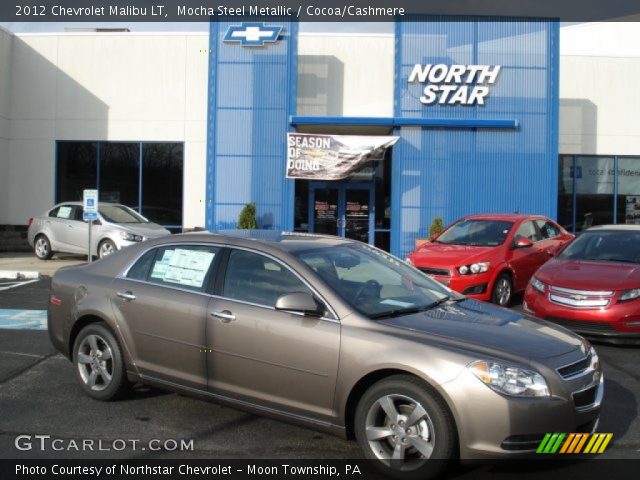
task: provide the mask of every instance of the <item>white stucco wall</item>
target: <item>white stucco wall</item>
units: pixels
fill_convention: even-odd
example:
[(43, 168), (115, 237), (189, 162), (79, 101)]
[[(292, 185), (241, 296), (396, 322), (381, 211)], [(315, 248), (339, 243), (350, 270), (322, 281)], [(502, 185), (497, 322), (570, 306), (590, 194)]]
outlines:
[(186, 227), (204, 225), (205, 200), (208, 34), (67, 33), (50, 35), (18, 35), (14, 37), (10, 67), (13, 100), (11, 104), (7, 186), (8, 205), (0, 209), (0, 224), (23, 224), (29, 216), (42, 212), (54, 202), (55, 140), (151, 141), (184, 142), (184, 185), (183, 222)]
[(11, 61), (11, 49), (13, 38), (11, 34), (0, 28), (0, 206), (7, 205), (7, 200), (6, 193), (7, 189), (9, 138), (10, 122), (9, 122), (11, 103), (11, 78), (9, 66)]
[(640, 123), (637, 118), (640, 107), (640, 91), (637, 84), (640, 77), (640, 23), (611, 22), (576, 25), (561, 29), (560, 92), (560, 112), (559, 145), (560, 153), (577, 154), (620, 155), (640, 155)]

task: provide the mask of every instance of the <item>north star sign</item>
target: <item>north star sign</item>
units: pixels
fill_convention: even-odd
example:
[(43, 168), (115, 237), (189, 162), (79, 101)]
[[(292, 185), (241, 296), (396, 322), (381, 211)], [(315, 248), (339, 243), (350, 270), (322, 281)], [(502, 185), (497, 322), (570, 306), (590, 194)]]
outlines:
[(282, 30), (282, 26), (278, 26), (266, 25), (261, 22), (245, 22), (240, 25), (233, 25), (229, 27), (223, 39), (224, 42), (235, 42), (239, 43), (243, 46), (263, 46), (267, 43), (276, 43)]
[(444, 105), (484, 105), (489, 92), (489, 85), (495, 84), (502, 66), (474, 65), (461, 65), (429, 64), (425, 65), (415, 64), (408, 78), (408, 84), (418, 83), (425, 84), (422, 95), (419, 99), (422, 104), (429, 105), (437, 104)]

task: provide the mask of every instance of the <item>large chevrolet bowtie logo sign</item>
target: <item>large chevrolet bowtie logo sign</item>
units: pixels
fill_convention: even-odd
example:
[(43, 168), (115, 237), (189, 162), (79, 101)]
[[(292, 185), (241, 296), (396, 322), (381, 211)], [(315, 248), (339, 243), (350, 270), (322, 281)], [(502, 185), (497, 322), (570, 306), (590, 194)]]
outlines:
[(239, 43), (243, 46), (263, 46), (267, 43), (275, 43), (278, 39), (283, 26), (278, 26), (266, 25), (260, 22), (245, 22), (240, 25), (231, 25), (228, 29), (223, 40), (225, 42), (235, 42)]

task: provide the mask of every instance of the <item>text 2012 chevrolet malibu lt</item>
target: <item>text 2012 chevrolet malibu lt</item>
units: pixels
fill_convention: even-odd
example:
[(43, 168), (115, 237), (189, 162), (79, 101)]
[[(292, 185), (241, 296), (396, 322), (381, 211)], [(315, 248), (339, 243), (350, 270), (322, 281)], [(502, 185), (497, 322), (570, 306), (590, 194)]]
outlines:
[(535, 450), (544, 433), (592, 431), (597, 425), (603, 393), (603, 377), (595, 350), (584, 339), (558, 326), (461, 296), (394, 257), (368, 245), (336, 237), (248, 231), (223, 234), (198, 233), (155, 239), (123, 250), (93, 264), (61, 269), (53, 277), (49, 311), (49, 332), (54, 345), (73, 361), (82, 388), (95, 399), (110, 400), (122, 394), (131, 383), (140, 382), (199, 396), (241, 408), (357, 439), (366, 457), (393, 473), (415, 476), (430, 468), (429, 459), (509, 457)]

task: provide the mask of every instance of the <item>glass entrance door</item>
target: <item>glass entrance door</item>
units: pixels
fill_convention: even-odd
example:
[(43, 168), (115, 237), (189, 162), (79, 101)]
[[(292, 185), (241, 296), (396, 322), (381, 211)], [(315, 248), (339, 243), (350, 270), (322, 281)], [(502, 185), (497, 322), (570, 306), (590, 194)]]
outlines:
[(372, 184), (345, 183), (311, 182), (309, 190), (309, 232), (340, 236), (372, 244), (374, 240), (374, 200)]

